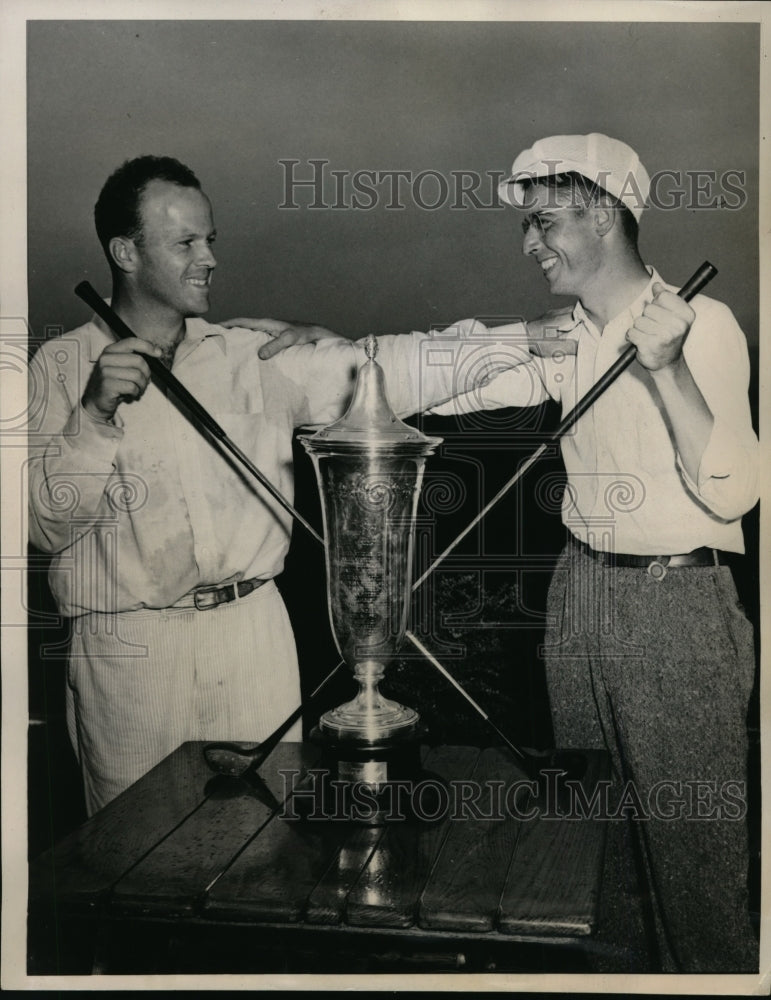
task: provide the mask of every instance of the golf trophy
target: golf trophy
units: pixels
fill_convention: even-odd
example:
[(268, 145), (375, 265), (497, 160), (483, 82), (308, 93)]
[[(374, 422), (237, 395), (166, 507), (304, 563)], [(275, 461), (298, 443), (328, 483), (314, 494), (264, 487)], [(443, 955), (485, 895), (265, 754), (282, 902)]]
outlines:
[(377, 341), (373, 336), (366, 340), (367, 361), (360, 367), (350, 406), (342, 418), (313, 434), (299, 436), (313, 462), (321, 498), (325, 539), (328, 607), (332, 629), (339, 651), (360, 686), (355, 698), (323, 714), (310, 737), (324, 748), (324, 755), (338, 781), (367, 786), (374, 794), (382, 790), (389, 780), (407, 777), (418, 769), (421, 731), (417, 712), (384, 697), (377, 687), (388, 665), (398, 651), (405, 634), (410, 603), (415, 515), (426, 458), (443, 439), (424, 435), (395, 417), (388, 400), (383, 369), (376, 361)]

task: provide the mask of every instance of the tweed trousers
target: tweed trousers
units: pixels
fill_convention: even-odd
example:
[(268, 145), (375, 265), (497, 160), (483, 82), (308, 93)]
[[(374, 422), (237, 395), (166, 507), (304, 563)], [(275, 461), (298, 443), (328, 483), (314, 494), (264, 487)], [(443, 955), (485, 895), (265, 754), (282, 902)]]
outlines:
[[(258, 742), (270, 734), (300, 703), (300, 682), (294, 638), (285, 605), (272, 580), (245, 598), (204, 611), (187, 608), (151, 609), (108, 615), (95, 613), (75, 619), (68, 664), (67, 715), (69, 734), (79, 760), (88, 815), (101, 808), (186, 740), (224, 740)], [(285, 736), (289, 741), (302, 738), (299, 722)]]
[(730, 568), (722, 566), (672, 568), (659, 580), (643, 569), (607, 567), (569, 543), (560, 556), (549, 590), (544, 659), (556, 746), (606, 748), (612, 759), (611, 797), (619, 809), (609, 811), (600, 922), (594, 945), (598, 971), (758, 972), (758, 944), (749, 918), (747, 884), (749, 854), (746, 815), (748, 734), (747, 715), (755, 668), (752, 627), (740, 606)]

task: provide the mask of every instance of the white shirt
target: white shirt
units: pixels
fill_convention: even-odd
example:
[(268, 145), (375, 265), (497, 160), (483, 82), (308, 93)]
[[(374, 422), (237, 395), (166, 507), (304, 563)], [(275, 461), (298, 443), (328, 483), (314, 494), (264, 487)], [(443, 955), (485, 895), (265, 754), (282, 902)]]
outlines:
[[(715, 420), (695, 483), (682, 468), (652, 377), (635, 361), (560, 441), (568, 479), (562, 510), (563, 523), (575, 536), (597, 549), (635, 554), (677, 554), (703, 546), (743, 553), (741, 518), (758, 500), (758, 442), (752, 427), (748, 395), (749, 363), (745, 338), (729, 308), (700, 294), (690, 304), (697, 315), (683, 347), (684, 358)], [(626, 332), (653, 297), (653, 282), (665, 284), (651, 267), (651, 280), (642, 294), (600, 331), (577, 302), (570, 319), (554, 332), (566, 347), (562, 356), (533, 357), (526, 366), (502, 373), (487, 385), (433, 410), (442, 415), (511, 406), (537, 405), (550, 397), (562, 404), (563, 417), (627, 348)]]
[[(211, 445), (152, 382), (139, 401), (119, 405), (114, 426), (91, 419), (79, 402), (98, 355), (113, 338), (98, 318), (71, 333), (44, 343), (30, 364), (29, 533), (33, 545), (54, 555), (48, 577), (62, 615), (169, 607), (195, 588), (257, 577), (269, 579), (281, 572), (289, 544), (292, 519), (234, 459)], [(268, 335), (244, 330), (228, 330), (192, 318), (174, 359), (173, 372), (290, 503), (293, 497), (292, 438), (295, 428), (309, 423), (324, 424), (339, 417), (347, 405), (357, 368), (366, 360), (362, 346), (342, 339), (290, 349), (265, 362), (256, 355)], [(384, 369), (391, 406), (400, 416), (452, 397), (461, 378), (476, 384), (502, 365), (522, 364), (529, 357), (526, 346), (496, 345), (496, 337), (470, 320), (434, 336), (420, 333), (378, 338), (377, 360)]]

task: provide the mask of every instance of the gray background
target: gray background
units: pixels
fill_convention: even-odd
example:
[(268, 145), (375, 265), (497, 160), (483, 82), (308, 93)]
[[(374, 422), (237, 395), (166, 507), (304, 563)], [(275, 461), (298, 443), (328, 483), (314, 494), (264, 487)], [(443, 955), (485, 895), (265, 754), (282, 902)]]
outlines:
[[(506, 171), (519, 150), (546, 134), (602, 131), (623, 139), (637, 149), (648, 170), (745, 170), (748, 198), (743, 210), (648, 210), (642, 223), (642, 255), (674, 283), (682, 283), (705, 257), (721, 271), (709, 292), (732, 306), (752, 345), (757, 344), (758, 24), (301, 22), (245, 21), (132, 22), (64, 21), (28, 23), (29, 316), (34, 337), (44, 336), (46, 327), (73, 328), (89, 317), (71, 289), (85, 276), (105, 295), (110, 278), (92, 227), (92, 206), (107, 175), (124, 159), (143, 153), (172, 154), (193, 167), (213, 201), (219, 235), (210, 319), (241, 315), (305, 318), (326, 323), (348, 335), (421, 329), (467, 316), (528, 316), (554, 305), (538, 268), (521, 256), (519, 220), (514, 210), (451, 210), (452, 199), (432, 212), (419, 208), (407, 193), (402, 211), (386, 210), (387, 189), (372, 211), (308, 210), (312, 192), (298, 190), (296, 212), (277, 208), (284, 200), (284, 157), (302, 160), (297, 175), (310, 176), (309, 158), (329, 159), (329, 170), (436, 170), (449, 179), (452, 170)], [(436, 201), (438, 188), (426, 181), (424, 199)], [(478, 192), (490, 204), (489, 179)]]
[[(309, 192), (298, 191), (299, 211), (279, 210), (285, 196), (280, 159), (327, 159), (331, 170), (436, 170), (449, 180), (452, 171), (507, 171), (516, 153), (544, 134), (604, 131), (635, 146), (649, 170), (745, 171), (747, 200), (742, 210), (648, 210), (643, 218), (641, 252), (669, 280), (680, 285), (706, 257), (720, 269), (708, 293), (730, 304), (746, 333), (754, 359), (758, 340), (758, 200), (759, 34), (758, 24), (350, 22), (40, 21), (27, 25), (29, 325), (35, 338), (85, 323), (90, 313), (72, 290), (84, 277), (108, 295), (109, 273), (93, 230), (92, 207), (106, 176), (125, 159), (144, 153), (173, 154), (193, 167), (213, 201), (219, 234), (210, 319), (239, 315), (293, 317), (322, 321), (348, 335), (427, 328), (466, 316), (529, 316), (555, 305), (538, 268), (522, 257), (518, 214), (512, 209), (423, 211), (407, 196), (404, 211), (387, 210), (385, 195), (371, 211), (308, 210)], [(492, 596), (483, 608), (502, 625), (463, 633), (469, 656), (452, 670), (507, 731), (526, 745), (547, 746), (548, 712), (535, 649), (541, 633), (511, 597), (515, 552), (500, 575), (487, 574)], [(63, 726), (63, 662), (37, 660), (40, 644), (56, 640), (50, 628), (29, 633), (31, 714), (50, 723), (30, 729), (30, 855), (49, 846), (83, 819), (79, 782)], [(523, 429), (539, 429), (521, 416), (482, 436), (446, 422), (433, 430), (454, 443), (438, 473), (460, 469), (470, 484), (467, 506), (441, 518), (440, 547), (448, 544), (532, 448)], [(295, 531), (284, 586), (298, 639), (305, 686), (335, 660), (327, 634), (322, 565), (317, 550), (301, 531)], [(392, 693), (419, 710), (438, 740), (472, 742), (490, 735), (431, 671), (411, 664), (388, 673), (403, 688)], [(532, 478), (510, 504), (501, 504), (484, 522), (485, 537), (504, 560), (513, 542), (512, 513), (526, 524), (526, 553), (554, 554), (562, 543), (558, 518), (529, 500), (537, 488)], [(757, 510), (744, 520), (750, 557), (736, 579), (752, 620), (758, 623)], [(435, 603), (461, 610), (480, 596), (452, 578)], [(41, 567), (29, 575), (31, 606), (53, 612)], [(542, 608), (548, 565), (526, 579), (528, 608)], [(298, 498), (316, 501), (306, 458), (297, 464)], [(752, 829), (757, 837), (759, 798), (753, 798)], [(489, 179), (479, 195), (490, 203)], [(315, 524), (320, 518), (297, 502)], [(556, 470), (542, 462), (545, 479)]]

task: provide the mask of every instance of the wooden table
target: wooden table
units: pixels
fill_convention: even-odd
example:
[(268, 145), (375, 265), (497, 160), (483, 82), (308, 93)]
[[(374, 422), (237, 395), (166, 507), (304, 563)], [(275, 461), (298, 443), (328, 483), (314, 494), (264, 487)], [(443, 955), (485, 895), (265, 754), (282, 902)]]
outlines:
[[(215, 780), (202, 752), (205, 743), (184, 743), (151, 772), (30, 866), (30, 972), (62, 972), (79, 952), (90, 955), (94, 972), (339, 972), (432, 970), (497, 971), (582, 971), (582, 950), (596, 926), (605, 825), (599, 820), (564, 817), (566, 804), (535, 797), (509, 751), (503, 748), (435, 747), (423, 751), (423, 789), (447, 788), (446, 800), (408, 794), (401, 804), (433, 802), (434, 821), (394, 818), (379, 826), (309, 815), (290, 794), (300, 781), (319, 794), (313, 769), (321, 766), (317, 748), (309, 744), (281, 744), (260, 770), (269, 794), (257, 793), (238, 779)], [(580, 781), (587, 798), (608, 769), (604, 752), (586, 751), (588, 766)]]

